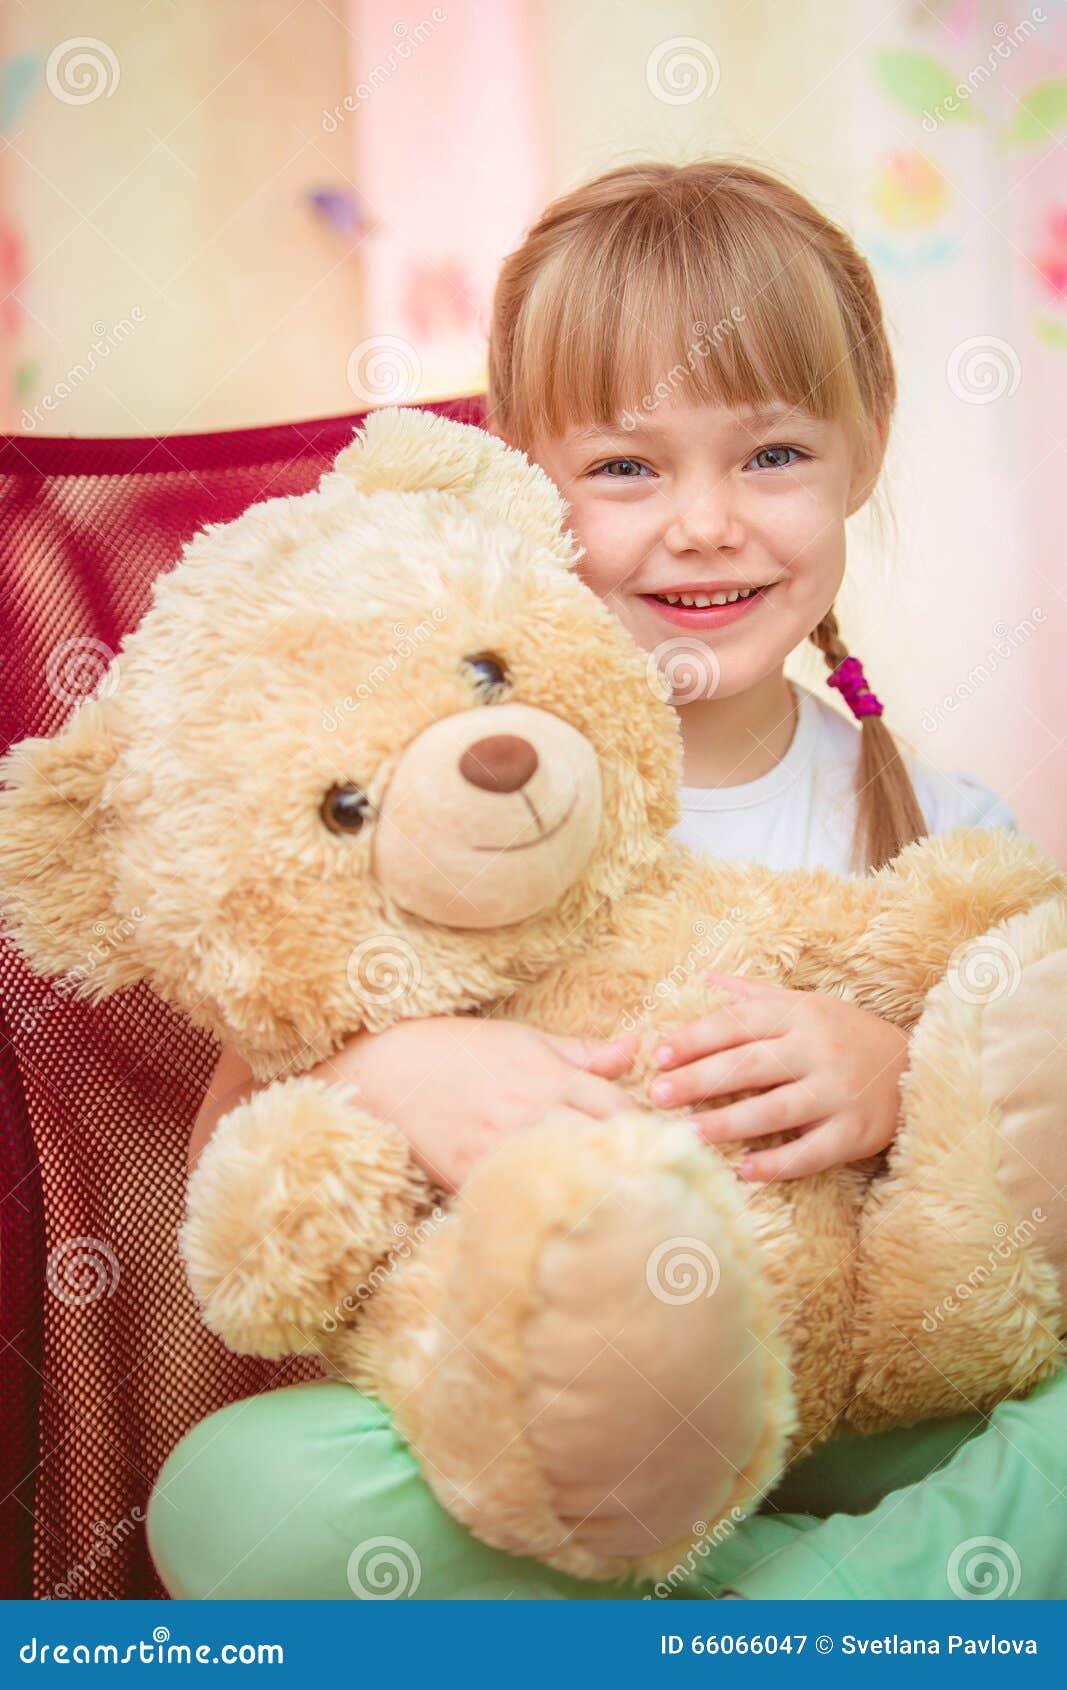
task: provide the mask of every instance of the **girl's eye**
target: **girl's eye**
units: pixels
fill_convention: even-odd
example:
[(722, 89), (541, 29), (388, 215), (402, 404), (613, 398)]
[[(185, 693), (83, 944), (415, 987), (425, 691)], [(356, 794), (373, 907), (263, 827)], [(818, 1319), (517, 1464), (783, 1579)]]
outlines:
[(320, 814), (327, 828), (333, 833), (350, 836), (358, 833), (369, 818), (372, 810), (371, 802), (365, 792), (357, 785), (349, 783), (331, 787), (324, 798), (320, 807)]
[(506, 666), (501, 659), (491, 653), (481, 653), (464, 658), (464, 663), (479, 692), (486, 698), (495, 698), (510, 686), (510, 679)]
[[(807, 454), (792, 446), (774, 446), (760, 450), (748, 461), (758, 463), (760, 468), (775, 469), (792, 467), (793, 461), (806, 459)], [(789, 453), (795, 454), (795, 459), (788, 462), (782, 462), (783, 456)], [(759, 460), (777, 460), (770, 462), (759, 463)]]
[(615, 460), (611, 460), (593, 470), (592, 475), (602, 475), (615, 470), (622, 470), (620, 474), (607, 476), (612, 479), (635, 479), (640, 477), (640, 472), (648, 467), (631, 458), (620, 458)]

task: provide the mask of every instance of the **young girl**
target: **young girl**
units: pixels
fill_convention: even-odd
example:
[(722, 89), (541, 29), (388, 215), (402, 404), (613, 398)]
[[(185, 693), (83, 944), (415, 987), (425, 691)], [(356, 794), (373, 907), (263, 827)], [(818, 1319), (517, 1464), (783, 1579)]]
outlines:
[[(616, 169), (555, 201), (501, 269), (490, 334), (487, 426), (542, 465), (569, 503), (569, 523), (585, 550), (580, 572), (667, 674), (679, 707), (685, 760), (680, 839), (720, 857), (861, 873), (888, 860), (913, 837), (959, 825), (1013, 825), (1007, 807), (977, 780), (904, 762), (885, 724), (881, 704), (843, 641), (833, 608), (845, 565), (845, 520), (869, 498), (880, 472), (896, 397), (893, 364), (871, 271), (848, 237), (784, 181), (735, 160), (646, 165)], [(349, 1551), (381, 1539), (408, 1546), (424, 1596), (498, 1593), (615, 1596), (485, 1548), (441, 1511), (380, 1407), (333, 1383), (293, 1387), (220, 1410), (185, 1438), (167, 1462), (148, 1518), (152, 1550), (172, 1595), (265, 1596), (367, 1595), (347, 1563)], [(734, 980), (735, 1006), (692, 1023), (663, 1048), (651, 1102), (687, 1109), (708, 1141), (745, 1140), (747, 1179), (793, 1178), (884, 1149), (895, 1132), (907, 1037), (873, 1014), (837, 1000)], [(886, 1524), (761, 1514), (678, 1581), (680, 1594), (714, 1594), (728, 1581), (742, 1592), (800, 1596), (949, 1594), (944, 1564), (930, 1587), (931, 1520), (947, 1508), (954, 1543), (989, 1530), (998, 1491), (987, 1475), (1004, 1458), (1001, 1434), (962, 1421), (866, 1443), (862, 1480), (843, 1438), (799, 1472), (818, 1475), (820, 1511), (871, 1506), (885, 1490)], [(369, 1105), (397, 1123), (434, 1179), (453, 1190), (495, 1142), (562, 1102), (599, 1117), (622, 1107), (631, 1046), (554, 1037), (496, 1019), (435, 1018), (356, 1038), (314, 1073), (358, 1082)], [(247, 1067), (225, 1049), (193, 1132), (191, 1163), (221, 1115), (253, 1087)], [(784, 677), (787, 656), (811, 639), (851, 717)], [(1043, 1395), (993, 1416), (1040, 1437)], [(895, 1488), (950, 1456), (952, 1475), (908, 1491)], [(961, 1470), (982, 1520), (959, 1513)], [(762, 1136), (796, 1128), (790, 1144), (760, 1151)], [(885, 1484), (871, 1483), (869, 1451), (881, 1447)], [(741, 1088), (757, 1095), (717, 1108), (712, 1100)], [(849, 1527), (864, 1553), (849, 1563)]]

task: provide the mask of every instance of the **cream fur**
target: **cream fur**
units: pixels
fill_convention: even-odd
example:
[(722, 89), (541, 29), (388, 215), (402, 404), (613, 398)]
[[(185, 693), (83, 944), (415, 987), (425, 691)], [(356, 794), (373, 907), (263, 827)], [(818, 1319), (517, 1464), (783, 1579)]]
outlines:
[[(211, 1032), (234, 1041), (269, 1087), (222, 1121), (191, 1179), (180, 1248), (207, 1322), (233, 1348), (271, 1356), (306, 1348), (389, 1404), (439, 1497), (487, 1541), (593, 1579), (654, 1576), (731, 1510), (752, 1508), (793, 1457), (849, 1422), (862, 1428), (948, 1413), (1026, 1389), (1060, 1364), (1062, 1238), (1036, 1228), (944, 1319), (936, 1316), (974, 1256), (1018, 1223), (1019, 1159), (1053, 1166), (1065, 1095), (1042, 962), (1067, 946), (1067, 883), (1033, 844), (1005, 833), (960, 833), (911, 845), (889, 869), (857, 881), (700, 861), (670, 842), (680, 767), (677, 722), (616, 619), (581, 585), (559, 495), (539, 470), (483, 433), (419, 411), (372, 415), (314, 493), (264, 502), (195, 536), (117, 658), (114, 675), (53, 740), (23, 741), (0, 765), (0, 892), (7, 931), (40, 973), (72, 972), (92, 998), (144, 979)], [(779, 1186), (743, 1188), (730, 1171), (740, 1152), (714, 1153), (644, 1103), (651, 1045), (672, 1026), (726, 999), (703, 981), (706, 965), (847, 997), (915, 1031), (900, 1134), (890, 1157)], [(487, 1156), (451, 1205), (419, 1174), (399, 1133), (364, 1111), (355, 1092), (301, 1076), (354, 1032), (418, 1015), (498, 1012), (553, 1031), (602, 1037), (638, 1025), (644, 1054), (629, 1080), (636, 1109), (605, 1125), (560, 1111)], [(982, 948), (1016, 968), (1048, 1012), (1025, 1023), (1008, 986), (990, 1001), (960, 982)], [(327, 825), (324, 801), (334, 787), (363, 791), (367, 824), (351, 835)], [(99, 922), (124, 934), (100, 964), (84, 967)], [(507, 673), (500, 693), (470, 663), (490, 655)], [(514, 744), (495, 764), (479, 746), (504, 727)], [(692, 1296), (673, 1271), (698, 1274)]]

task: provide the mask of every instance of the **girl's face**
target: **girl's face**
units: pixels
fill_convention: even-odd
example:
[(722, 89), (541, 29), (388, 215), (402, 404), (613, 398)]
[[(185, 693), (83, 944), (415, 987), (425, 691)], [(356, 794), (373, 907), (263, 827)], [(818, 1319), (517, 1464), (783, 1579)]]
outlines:
[(671, 401), (626, 427), (572, 428), (558, 438), (537, 440), (527, 454), (547, 472), (571, 507), (567, 523), (586, 551), (579, 570), (584, 580), (615, 611), (637, 642), (648, 651), (695, 652), (706, 668), (702, 696), (739, 694), (780, 668), (787, 655), (808, 636), (835, 600), (845, 564), (845, 517), (868, 497), (875, 475), (861, 475), (844, 428), (783, 405), (764, 416), (707, 404)]

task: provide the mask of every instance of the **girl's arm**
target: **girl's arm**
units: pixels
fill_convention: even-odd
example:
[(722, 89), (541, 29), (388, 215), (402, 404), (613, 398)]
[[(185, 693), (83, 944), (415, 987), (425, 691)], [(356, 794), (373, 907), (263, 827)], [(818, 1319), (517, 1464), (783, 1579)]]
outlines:
[(188, 1149), (188, 1172), (192, 1172), (204, 1147), (222, 1116), (260, 1088), (262, 1082), (255, 1081), (250, 1068), (232, 1045), (226, 1044), (222, 1049), (208, 1087), (193, 1126)]
[[(632, 1063), (636, 1038), (602, 1042), (554, 1036), (502, 1018), (439, 1017), (403, 1022), (379, 1034), (361, 1032), (350, 1037), (337, 1053), (308, 1071), (325, 1082), (355, 1084), (367, 1109), (393, 1123), (408, 1139), (415, 1160), (433, 1182), (445, 1190), (458, 1190), (475, 1162), (508, 1133), (536, 1122), (551, 1108), (562, 1104), (587, 1118), (603, 1118), (632, 1106), (632, 1100), (614, 1083)], [(247, 1064), (230, 1045), (224, 1047), (194, 1125), (189, 1148), (190, 1171), (222, 1116), (268, 1082), (255, 1082)]]

